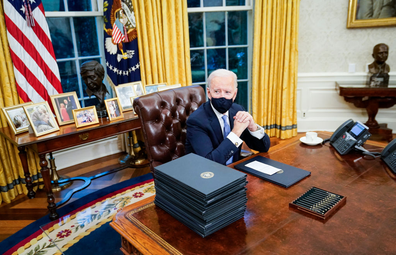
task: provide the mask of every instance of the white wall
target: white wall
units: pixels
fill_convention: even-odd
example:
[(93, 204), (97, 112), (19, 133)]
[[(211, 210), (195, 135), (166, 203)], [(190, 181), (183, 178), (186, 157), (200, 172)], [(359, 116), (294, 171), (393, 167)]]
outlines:
[[(349, 118), (366, 122), (368, 118), (366, 110), (357, 108), (352, 104), (344, 101), (343, 97), (339, 96), (335, 86), (335, 82), (350, 81), (365, 82), (367, 77), (366, 72), (366, 64), (373, 62), (372, 49), (377, 43), (386, 43), (390, 50), (387, 62), (391, 67), (390, 79), (395, 81), (396, 72), (396, 27), (368, 28), (350, 29), (346, 28), (348, 9), (348, 0), (301, 0), (300, 8), (299, 41), (297, 101), (298, 118), (297, 122), (298, 132), (313, 130), (333, 131), (341, 124)], [(396, 131), (396, 106), (388, 109), (380, 109), (376, 117), (377, 121), (381, 123), (388, 123), (388, 126)], [(355, 64), (356, 72), (349, 72), (349, 64)]]

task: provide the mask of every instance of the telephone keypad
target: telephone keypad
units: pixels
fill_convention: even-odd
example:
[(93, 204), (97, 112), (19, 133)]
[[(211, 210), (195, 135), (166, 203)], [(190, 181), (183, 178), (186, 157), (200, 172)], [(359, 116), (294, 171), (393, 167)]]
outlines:
[(392, 172), (396, 173), (396, 151), (392, 153), (391, 154), (384, 158), (383, 159), (384, 161), (392, 171)]
[(342, 155), (343, 155), (349, 152), (350, 149), (355, 145), (356, 141), (357, 140), (348, 133), (346, 132), (336, 140), (333, 144), (333, 145), (338, 152)]

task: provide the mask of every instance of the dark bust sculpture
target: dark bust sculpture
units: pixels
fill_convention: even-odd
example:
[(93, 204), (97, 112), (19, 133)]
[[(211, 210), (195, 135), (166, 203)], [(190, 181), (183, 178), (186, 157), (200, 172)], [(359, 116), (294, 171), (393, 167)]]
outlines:
[(86, 91), (90, 98), (93, 94), (99, 102), (96, 107), (98, 115), (98, 117), (107, 117), (107, 114), (104, 100), (107, 93), (109, 93), (106, 87), (102, 82), (104, 78), (105, 72), (104, 68), (99, 62), (95, 61), (87, 61), (82, 64), (80, 73), (87, 87)]
[(369, 86), (388, 86), (390, 68), (388, 64), (386, 64), (386, 61), (388, 57), (388, 53), (389, 49), (388, 45), (384, 44), (385, 43), (381, 43), (374, 46), (372, 55), (374, 59), (374, 62), (373, 62), (368, 66), (369, 72), (370, 77)]
[(384, 44), (385, 43), (381, 43), (374, 46), (372, 55), (374, 59), (374, 63), (373, 61), (369, 66), (369, 71), (371, 74), (382, 73), (389, 73), (390, 69), (389, 65), (385, 63), (388, 57), (388, 53), (389, 49), (388, 45)]

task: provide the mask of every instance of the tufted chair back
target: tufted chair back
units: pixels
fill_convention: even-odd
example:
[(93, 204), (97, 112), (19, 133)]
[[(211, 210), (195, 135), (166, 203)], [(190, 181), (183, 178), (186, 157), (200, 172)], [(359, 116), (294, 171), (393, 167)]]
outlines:
[(151, 170), (154, 174), (154, 167), (175, 159), (185, 155), (186, 129), (186, 122), (189, 115), (197, 109), (202, 104), (207, 100), (203, 88), (198, 85), (194, 85), (153, 93), (134, 99), (133, 106), (140, 119), (143, 133), (145, 141), (145, 145)]

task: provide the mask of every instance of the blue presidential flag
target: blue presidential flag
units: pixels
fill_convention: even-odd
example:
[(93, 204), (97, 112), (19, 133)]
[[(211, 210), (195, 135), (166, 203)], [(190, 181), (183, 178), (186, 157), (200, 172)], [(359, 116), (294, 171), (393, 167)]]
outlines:
[(117, 85), (141, 80), (140, 71), (140, 66), (138, 50), (138, 46), (136, 26), (134, 11), (132, 4), (132, 0), (104, 0), (104, 15), (105, 27), (104, 40), (106, 61), (107, 73), (110, 82), (117, 87)]

